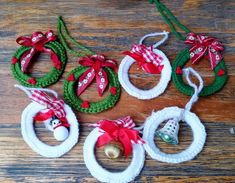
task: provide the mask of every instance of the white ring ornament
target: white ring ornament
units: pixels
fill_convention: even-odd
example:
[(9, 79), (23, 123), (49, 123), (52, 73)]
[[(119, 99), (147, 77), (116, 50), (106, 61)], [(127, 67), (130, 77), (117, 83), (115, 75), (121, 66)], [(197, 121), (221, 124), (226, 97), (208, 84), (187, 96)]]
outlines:
[[(69, 124), (70, 124), (69, 131), (69, 135), (61, 144), (53, 146), (48, 145), (42, 142), (36, 135), (34, 128), (34, 116), (39, 112), (45, 109), (46, 109), (46, 107), (40, 104), (35, 102), (31, 102), (24, 110), (21, 117), (21, 131), (24, 141), (29, 145), (32, 150), (41, 155), (45, 157), (51, 158), (55, 158), (60, 157), (71, 150), (76, 143), (78, 142), (79, 132), (79, 125), (75, 115), (70, 107), (66, 104), (64, 104), (64, 109), (66, 113), (66, 118)], [(14, 85), (17, 87), (25, 91), (28, 96), (29, 92), (23, 87), (18, 85)], [(58, 95), (54, 92), (54, 91), (46, 89), (36, 89), (46, 91), (52, 93), (56, 96)], [(45, 123), (46, 127), (48, 128), (47, 124)]]
[(161, 35), (165, 35), (165, 37), (160, 41), (153, 45), (153, 52), (159, 55), (163, 58), (163, 61), (160, 63), (164, 66), (161, 72), (161, 74), (159, 82), (156, 86), (151, 89), (147, 90), (142, 90), (133, 85), (130, 81), (128, 72), (131, 66), (136, 61), (131, 57), (129, 56), (125, 56), (121, 63), (119, 67), (118, 74), (119, 80), (122, 86), (128, 94), (132, 96), (142, 100), (151, 99), (157, 97), (164, 92), (171, 78), (172, 69), (169, 61), (165, 54), (161, 51), (155, 48), (166, 41), (168, 37), (168, 32), (163, 31), (165, 32), (159, 33), (155, 33), (149, 34), (145, 36), (140, 40), (139, 44), (142, 44), (143, 40), (148, 37), (156, 36)]
[(150, 156), (154, 159), (162, 162), (173, 163), (179, 163), (191, 160), (199, 153), (200, 153), (204, 146), (206, 139), (206, 133), (205, 129), (200, 120), (195, 114), (189, 111), (185, 111), (184, 118), (185, 122), (191, 127), (193, 134), (193, 141), (189, 147), (183, 151), (179, 153), (173, 154), (168, 154), (163, 152), (156, 146), (154, 141), (155, 133), (155, 132), (160, 124), (165, 121), (169, 119), (171, 119), (180, 116), (181, 114), (185, 109), (180, 108), (176, 107), (167, 107), (169, 108), (165, 108), (162, 110), (157, 112), (153, 112), (151, 116), (147, 118), (145, 124), (143, 134), (143, 138), (147, 143), (144, 144), (145, 149)]
[[(151, 116), (147, 118), (143, 128), (144, 128), (143, 133), (143, 138), (145, 142), (144, 147), (147, 152), (153, 159), (164, 162), (171, 163), (179, 163), (191, 160), (199, 153), (201, 152), (204, 146), (206, 139), (206, 133), (205, 128), (196, 114), (189, 112), (192, 106), (198, 99), (198, 95), (203, 87), (203, 81), (200, 75), (196, 71), (191, 68), (187, 68), (182, 70), (185, 75), (186, 79), (190, 86), (194, 88), (195, 92), (188, 103), (186, 105), (184, 109), (176, 107), (177, 106), (164, 108), (163, 110), (157, 112), (153, 112)], [(156, 145), (154, 141), (155, 133), (161, 123), (168, 120), (173, 120), (177, 122), (182, 121), (187, 123), (191, 127), (193, 134), (193, 141), (189, 147), (181, 152), (180, 153), (170, 154), (162, 152)], [(199, 85), (198, 87), (190, 80), (189, 76), (190, 74), (194, 75), (199, 81)]]
[(89, 171), (90, 171), (91, 175), (97, 179), (102, 182), (119, 183), (127, 183), (134, 180), (136, 176), (138, 176), (142, 169), (144, 165), (145, 157), (145, 151), (142, 144), (133, 144), (133, 153), (132, 160), (130, 164), (124, 171), (120, 172), (111, 172), (102, 167), (97, 161), (94, 153), (96, 142), (99, 136), (103, 134), (102, 132), (99, 132), (99, 128), (95, 128), (87, 137), (85, 141), (83, 149), (83, 153), (85, 164)]

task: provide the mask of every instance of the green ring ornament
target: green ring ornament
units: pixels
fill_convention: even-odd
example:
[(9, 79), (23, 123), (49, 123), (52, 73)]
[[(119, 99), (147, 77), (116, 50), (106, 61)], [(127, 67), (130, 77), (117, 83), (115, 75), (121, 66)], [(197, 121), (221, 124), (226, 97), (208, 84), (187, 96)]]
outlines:
[[(172, 67), (172, 78), (173, 82), (178, 90), (187, 95), (193, 95), (194, 91), (194, 89), (188, 85), (184, 83), (182, 75), (182, 70), (185, 64), (191, 59), (192, 59), (192, 56), (190, 56), (190, 50), (194, 52), (194, 54), (198, 54), (193, 51), (198, 51), (194, 48), (194, 44), (191, 49), (188, 48), (182, 51), (180, 51), (173, 62)], [(190, 40), (187, 40), (189, 34), (195, 34), (186, 27), (178, 21), (178, 20), (173, 14), (164, 4), (159, 1), (161, 0), (149, 0), (150, 3), (155, 3), (156, 7), (166, 23), (167, 23), (171, 30), (174, 35), (180, 40), (185, 41), (190, 44)], [(226, 83), (228, 78), (227, 69), (223, 57), (222, 59), (221, 57), (220, 62), (216, 63), (217, 65), (212, 64), (212, 66), (215, 77), (214, 82), (208, 86), (204, 86), (203, 90), (200, 92), (199, 96), (207, 96), (215, 93), (222, 89), (223, 87)], [(199, 41), (202, 45), (205, 38), (210, 42), (213, 46), (218, 43), (217, 39), (210, 37), (202, 35), (199, 35), (198, 41)], [(180, 29), (187, 34), (188, 34), (187, 37), (183, 36), (180, 32), (177, 31), (177, 29)], [(209, 54), (205, 55), (207, 56), (210, 62), (211, 62)], [(222, 49), (218, 48), (220, 49), (214, 51), (219, 51), (223, 49), (221, 48)], [(204, 36), (203, 40), (201, 38)], [(211, 47), (210, 49), (209, 47), (210, 51), (211, 53)], [(214, 39), (214, 42), (211, 40)], [(193, 41), (195, 40), (194, 38)], [(212, 53), (214, 52), (213, 50)], [(214, 59), (212, 62), (213, 63)]]
[[(177, 89), (179, 90), (183, 93), (187, 95), (192, 96), (194, 92), (194, 89), (190, 86), (184, 82), (182, 72), (181, 72), (184, 66), (190, 59), (190, 53), (188, 48), (187, 48), (184, 50), (179, 52), (179, 53), (176, 58), (173, 62), (172, 67), (172, 79)], [(213, 70), (215, 78), (212, 84), (205, 86), (204, 87), (200, 93), (199, 96), (207, 96), (212, 94), (222, 89), (226, 82), (228, 78), (226, 66), (224, 60), (224, 59), (220, 61)]]
[[(116, 67), (116, 61), (107, 59), (102, 55), (98, 55), (94, 52), (80, 43), (70, 36), (66, 26), (60, 15), (58, 18), (58, 24), (57, 28), (58, 32), (58, 36), (62, 44), (68, 53), (72, 54), (80, 58), (80, 65), (69, 72), (64, 82), (64, 87), (63, 85), (64, 93), (64, 98), (72, 107), (81, 112), (86, 113), (98, 113), (108, 109), (112, 107), (116, 104), (120, 97), (121, 89), (118, 77), (114, 70)], [(92, 102), (85, 100), (84, 101), (79, 97), (82, 92), (86, 89), (96, 77), (96, 82), (98, 91), (100, 96), (101, 96), (105, 89), (109, 92), (107, 96), (103, 100), (96, 102)], [(80, 50), (78, 51), (74, 50), (70, 47), (71, 44), (76, 46)], [(67, 41), (71, 43), (70, 46), (67, 42)], [(90, 73), (90, 76), (86, 75)], [(108, 82), (105, 85), (104, 82)]]
[(22, 46), (17, 50), (13, 56), (11, 66), (11, 70), (13, 75), (15, 79), (19, 81), (19, 83), (25, 86), (30, 87), (36, 87), (34, 88), (41, 87), (46, 87), (53, 84), (58, 81), (58, 80), (63, 73), (66, 65), (67, 60), (67, 56), (64, 47), (57, 41), (50, 41), (46, 43), (42, 46), (46, 49), (49, 49), (54, 52), (60, 61), (61, 62), (60, 67), (60, 69), (58, 69), (53, 66), (50, 71), (51, 72), (46, 73), (44, 76), (35, 78), (36, 77), (31, 77), (29, 74), (25, 73), (21, 70), (21, 65), (20, 61), (19, 61), (24, 54), (31, 49), (32, 49), (32, 46)]
[[(113, 107), (119, 99), (121, 90), (117, 75), (112, 69), (108, 68), (104, 68), (108, 76), (109, 84), (108, 92), (109, 92), (107, 97), (100, 101), (96, 102), (91, 102), (87, 103), (88, 105), (89, 106), (82, 107), (84, 103), (85, 102), (86, 103), (87, 101), (84, 101), (78, 97), (76, 93), (75, 86), (77, 83), (78, 78), (89, 68), (82, 66), (78, 66), (78, 67), (70, 71), (65, 79), (63, 88), (64, 90), (64, 98), (72, 107), (81, 112), (86, 113), (98, 113), (108, 109), (109, 108)], [(112, 89), (115, 89), (115, 92), (112, 91)], [(73, 79), (71, 79), (71, 76), (73, 76)]]

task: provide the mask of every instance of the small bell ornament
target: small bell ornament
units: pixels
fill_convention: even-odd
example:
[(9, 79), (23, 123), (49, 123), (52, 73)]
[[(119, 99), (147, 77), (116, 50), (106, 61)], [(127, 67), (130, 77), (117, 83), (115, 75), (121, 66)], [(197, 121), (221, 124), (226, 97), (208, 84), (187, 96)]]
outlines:
[(52, 122), (50, 122), (53, 129), (55, 139), (59, 141), (64, 141), (66, 138), (67, 140), (67, 138), (69, 134), (68, 130), (58, 118), (54, 116), (54, 118), (53, 116), (51, 121)]
[(111, 159), (115, 159), (121, 156), (123, 152), (123, 147), (121, 143), (116, 141), (111, 141), (111, 142), (106, 145), (105, 144), (104, 151), (106, 156)]
[(169, 144), (172, 144), (177, 145), (178, 143), (178, 138), (179, 124), (179, 120), (175, 119), (169, 119), (171, 120), (167, 121), (163, 128), (162, 128), (156, 132), (156, 135), (160, 137), (163, 141)]

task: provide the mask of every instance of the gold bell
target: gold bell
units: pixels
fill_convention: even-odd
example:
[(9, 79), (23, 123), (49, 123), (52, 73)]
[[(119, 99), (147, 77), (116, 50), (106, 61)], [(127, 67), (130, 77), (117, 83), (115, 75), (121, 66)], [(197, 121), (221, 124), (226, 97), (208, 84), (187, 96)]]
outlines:
[(156, 133), (156, 135), (160, 137), (163, 141), (169, 144), (172, 144), (177, 145), (178, 143), (178, 137), (179, 125), (179, 121), (172, 119), (168, 121), (167, 122), (162, 129), (158, 130)]
[(115, 159), (121, 156), (123, 152), (123, 147), (121, 143), (116, 141), (113, 141), (109, 142), (106, 146), (105, 144), (104, 151), (107, 157), (111, 159)]

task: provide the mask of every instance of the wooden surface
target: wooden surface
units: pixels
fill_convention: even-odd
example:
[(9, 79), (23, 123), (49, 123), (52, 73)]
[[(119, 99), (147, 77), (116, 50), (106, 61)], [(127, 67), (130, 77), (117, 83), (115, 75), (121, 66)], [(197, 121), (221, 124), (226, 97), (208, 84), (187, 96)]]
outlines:
[[(13, 79), (9, 68), (11, 57), (18, 47), (14, 41), (18, 36), (27, 35), (39, 30), (44, 32), (50, 29), (56, 30), (57, 16), (62, 15), (67, 24), (72, 36), (99, 53), (103, 53), (111, 58), (115, 58), (120, 62), (123, 57), (120, 53), (124, 50), (128, 50), (133, 43), (137, 43), (140, 37), (148, 33), (165, 30), (170, 31), (157, 12), (154, 6), (145, 1), (127, 0), (91, 0), (69, 1), (50, 1), (38, 0), (32, 1), (26, 0), (22, 1), (0, 0), (0, 54), (1, 58), (0, 69), (0, 182), (97, 182), (89, 173), (83, 162), (82, 148), (85, 138), (92, 129), (87, 125), (104, 118), (113, 119), (130, 114), (138, 124), (142, 124), (153, 109), (158, 110), (168, 106), (178, 106), (183, 107), (190, 98), (179, 92), (171, 82), (165, 93), (158, 98), (148, 101), (141, 101), (129, 96), (123, 89), (120, 101), (113, 109), (94, 115), (76, 113), (80, 123), (80, 140), (73, 150), (61, 158), (54, 159), (44, 158), (33, 152), (23, 140), (20, 131), (20, 117), (23, 110), (30, 102), (26, 95), (13, 87), (17, 81)], [(147, 155), (145, 166), (142, 172), (135, 182), (235, 182), (235, 134), (231, 132), (235, 125), (235, 54), (235, 1), (230, 0), (196, 0), (185, 0), (169, 1), (163, 1), (183, 23), (196, 33), (207, 33), (220, 39), (224, 44), (226, 48), (225, 60), (228, 67), (229, 79), (227, 84), (222, 91), (212, 96), (200, 99), (198, 103), (192, 109), (201, 119), (206, 128), (208, 136), (204, 149), (195, 160), (180, 164), (174, 165), (151, 160)], [(152, 77), (145, 74), (134, 66), (130, 70), (132, 82), (142, 88), (146, 89), (155, 85), (159, 76)], [(111, 161), (105, 157), (103, 151), (99, 149), (97, 155), (99, 162), (110, 170), (117, 171), (124, 170), (131, 158)], [(159, 143), (165, 152), (176, 152), (187, 147), (192, 139), (190, 129), (186, 126), (182, 126), (180, 134), (180, 145), (176, 148)], [(171, 61), (175, 58), (177, 52), (183, 48), (184, 44), (172, 35), (165, 46), (159, 48), (167, 54)], [(43, 55), (33, 67), (33, 75), (42, 75), (49, 71), (51, 64), (47, 56)], [(58, 92), (62, 98), (62, 85), (66, 73), (78, 65), (75, 57), (69, 55), (66, 71), (58, 83), (50, 87)], [(213, 74), (210, 70), (207, 62), (201, 61), (199, 65), (192, 66), (203, 76), (207, 85), (213, 81)], [(36, 131), (39, 137), (48, 144), (55, 144), (51, 133), (45, 130), (43, 126), (37, 125)], [(96, 101), (98, 95), (94, 83), (82, 97)], [(153, 43), (157, 39), (149, 39), (148, 44)]]

